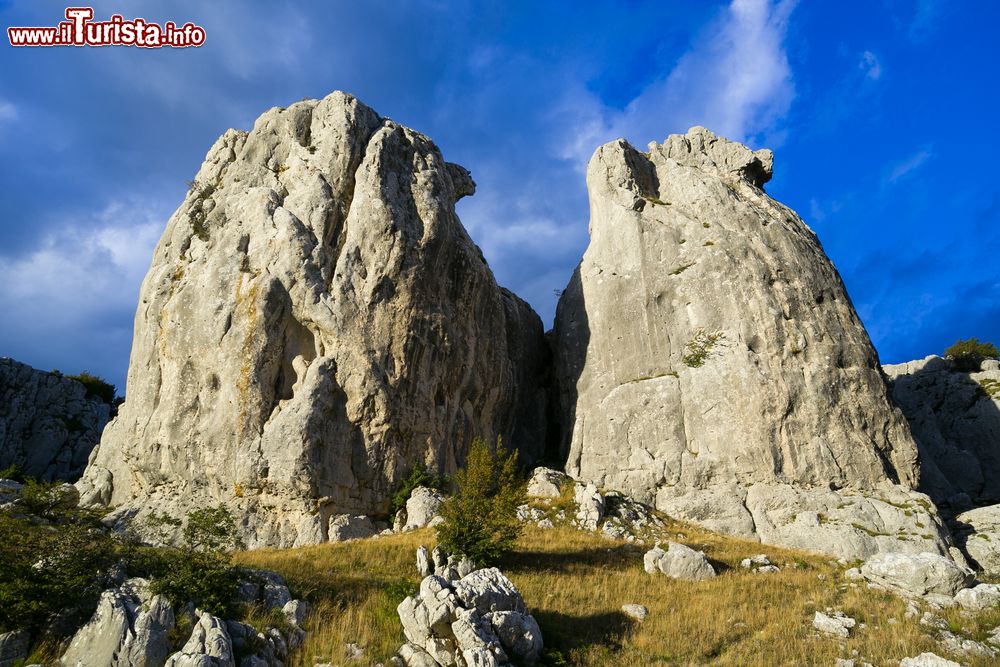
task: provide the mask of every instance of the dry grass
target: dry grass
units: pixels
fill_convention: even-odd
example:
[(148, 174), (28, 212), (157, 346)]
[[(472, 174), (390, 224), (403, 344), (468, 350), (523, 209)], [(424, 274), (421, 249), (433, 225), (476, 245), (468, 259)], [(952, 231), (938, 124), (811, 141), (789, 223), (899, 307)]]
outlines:
[[(731, 539), (679, 524), (667, 526), (671, 537), (706, 552), (722, 575), (708, 582), (681, 582), (642, 571), (642, 548), (566, 528), (547, 530), (527, 528), (517, 549), (500, 567), (515, 582), (541, 627), (552, 665), (562, 656), (566, 664), (627, 666), (654, 665), (833, 665), (836, 657), (851, 658), (853, 653), (878, 666), (927, 651), (945, 654), (916, 619), (906, 619), (903, 600), (844, 581), (842, 568), (828, 558)], [(413, 560), (416, 546), (434, 544), (433, 531), (425, 530), (391, 537), (283, 551), (264, 550), (240, 554), (240, 562), (282, 572), (295, 593), (314, 602), (306, 642), (289, 663), (311, 667), (317, 662), (345, 663), (345, 645), (351, 641), (366, 648), (360, 665), (386, 661), (404, 640), (394, 607), (418, 582)], [(817, 636), (810, 624), (815, 610), (839, 609), (866, 625), (845, 641)], [(970, 620), (955, 609), (941, 613), (954, 629), (978, 640), (1000, 622), (1000, 610)], [(739, 569), (739, 560), (755, 553), (765, 553), (783, 569), (777, 574), (755, 574)], [(650, 613), (643, 623), (633, 622), (620, 611), (625, 603), (645, 604)], [(963, 664), (986, 665), (991, 661), (962, 659)]]

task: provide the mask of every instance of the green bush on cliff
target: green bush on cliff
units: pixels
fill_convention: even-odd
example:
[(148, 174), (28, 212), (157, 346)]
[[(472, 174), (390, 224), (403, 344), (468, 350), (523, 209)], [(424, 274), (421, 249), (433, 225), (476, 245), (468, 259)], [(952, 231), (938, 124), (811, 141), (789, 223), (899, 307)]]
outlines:
[(524, 526), (517, 517), (517, 507), (526, 502), (525, 483), (518, 473), (516, 452), (506, 450), (499, 439), (493, 448), (477, 437), (470, 447), (466, 467), (455, 474), (456, 493), (442, 504), (441, 515), (445, 521), (437, 526), (438, 540), (443, 549), (452, 554), (464, 554), (481, 566), (494, 563), (512, 548)]
[(974, 372), (979, 370), (984, 360), (1000, 358), (1000, 351), (993, 343), (981, 342), (976, 337), (965, 340), (959, 340), (945, 350), (945, 356), (953, 361), (957, 370)]

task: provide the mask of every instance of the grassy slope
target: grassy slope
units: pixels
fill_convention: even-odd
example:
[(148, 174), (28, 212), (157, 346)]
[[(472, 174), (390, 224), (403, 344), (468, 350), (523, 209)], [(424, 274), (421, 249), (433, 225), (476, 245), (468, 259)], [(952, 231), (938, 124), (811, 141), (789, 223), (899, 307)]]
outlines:
[[(566, 528), (547, 530), (528, 527), (517, 548), (500, 567), (514, 581), (541, 626), (546, 646), (558, 649), (570, 664), (622, 666), (660, 664), (687, 665), (832, 665), (837, 657), (849, 658), (853, 649), (876, 666), (929, 650), (945, 655), (915, 619), (906, 619), (903, 600), (844, 581), (842, 567), (824, 557), (727, 538), (679, 524), (668, 526), (669, 536), (706, 552), (722, 574), (711, 582), (683, 582), (643, 572), (643, 548)], [(261, 550), (238, 555), (239, 562), (282, 572), (294, 592), (314, 602), (307, 641), (289, 663), (309, 667), (325, 660), (344, 665), (344, 646), (352, 641), (366, 648), (360, 665), (386, 661), (404, 640), (395, 611), (396, 604), (419, 583), (414, 564), (414, 548), (435, 543), (433, 531), (423, 530), (403, 535), (290, 550)], [(814, 610), (839, 609), (866, 625), (846, 641), (816, 637), (811, 625)], [(955, 630), (981, 640), (988, 629), (1000, 624), (1000, 610), (969, 620), (956, 610), (941, 612)], [(741, 558), (764, 552), (783, 569), (777, 574), (754, 574), (739, 569)], [(626, 602), (646, 605), (651, 613), (643, 623), (632, 622), (619, 610)], [(985, 665), (991, 661), (962, 659), (964, 664)]]

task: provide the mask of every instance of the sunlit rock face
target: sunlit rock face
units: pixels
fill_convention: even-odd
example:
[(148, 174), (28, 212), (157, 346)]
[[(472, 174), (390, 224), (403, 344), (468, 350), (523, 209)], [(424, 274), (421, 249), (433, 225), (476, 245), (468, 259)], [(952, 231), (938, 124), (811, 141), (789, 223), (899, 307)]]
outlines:
[(558, 305), (554, 334), (566, 472), (602, 487), (622, 490), (665, 511), (729, 533), (808, 548), (862, 553), (897, 548), (945, 550), (933, 506), (922, 531), (900, 505), (920, 506), (927, 498), (910, 491), (918, 482), (917, 451), (905, 419), (891, 403), (876, 354), (838, 275), (815, 235), (793, 211), (766, 195), (762, 186), (771, 178), (772, 154), (766, 150), (754, 151), (697, 127), (640, 152), (622, 140), (601, 146), (590, 161), (587, 177), (590, 199), (590, 245)]
[(212, 146), (185, 199), (169, 220), (141, 289), (124, 407), (108, 428), (80, 484), (84, 502), (116, 506), (121, 517), (160, 510), (179, 515), (196, 506), (224, 501), (238, 512), (249, 546), (305, 544), (326, 540), (328, 518), (341, 513), (384, 515), (394, 485), (417, 461), (446, 474), (456, 470), (473, 438), (502, 436), (529, 462), (539, 457), (544, 439), (545, 390), (540, 386), (547, 355), (540, 321), (527, 304), (500, 287), (455, 214), (454, 203), (476, 189), (468, 170), (445, 161), (429, 138), (384, 118), (349, 95), (336, 93), (263, 113), (250, 132), (228, 131)]

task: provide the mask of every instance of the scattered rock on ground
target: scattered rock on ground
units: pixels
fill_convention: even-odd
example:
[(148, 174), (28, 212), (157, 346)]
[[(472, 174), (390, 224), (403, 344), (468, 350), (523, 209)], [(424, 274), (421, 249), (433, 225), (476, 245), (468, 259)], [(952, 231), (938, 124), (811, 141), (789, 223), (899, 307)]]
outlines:
[(418, 573), (422, 577), (435, 575), (449, 581), (455, 581), (463, 578), (475, 570), (475, 563), (466, 556), (457, 557), (446, 553), (437, 545), (430, 553), (425, 546), (420, 546), (416, 551), (416, 565)]
[(915, 657), (909, 658), (905, 658), (900, 661), (900, 667), (962, 667), (959, 663), (943, 658), (933, 653), (925, 652)]
[(852, 630), (856, 625), (855, 619), (849, 617), (839, 611), (828, 614), (816, 610), (812, 624), (814, 628), (824, 634), (838, 637), (847, 638)]
[(643, 621), (648, 615), (648, 610), (645, 606), (637, 604), (626, 604), (622, 606), (622, 611), (631, 618), (638, 621)]
[(605, 503), (604, 498), (593, 483), (586, 484), (576, 483), (574, 496), (578, 507), (576, 515), (576, 523), (582, 530), (596, 531), (604, 516)]
[(716, 573), (703, 552), (695, 550), (687, 546), (674, 542), (667, 542), (667, 551), (657, 546), (644, 554), (644, 567), (647, 573), (654, 573), (658, 571), (672, 578), (695, 581), (700, 581), (716, 577)]
[(1000, 585), (994, 584), (980, 584), (974, 587), (964, 589), (957, 592), (955, 596), (955, 601), (965, 609), (972, 611), (982, 611), (1000, 606)]
[(539, 467), (534, 470), (526, 488), (526, 492), (529, 497), (542, 498), (558, 498), (561, 494), (561, 487), (569, 478), (566, 474), (559, 471), (543, 467)]

